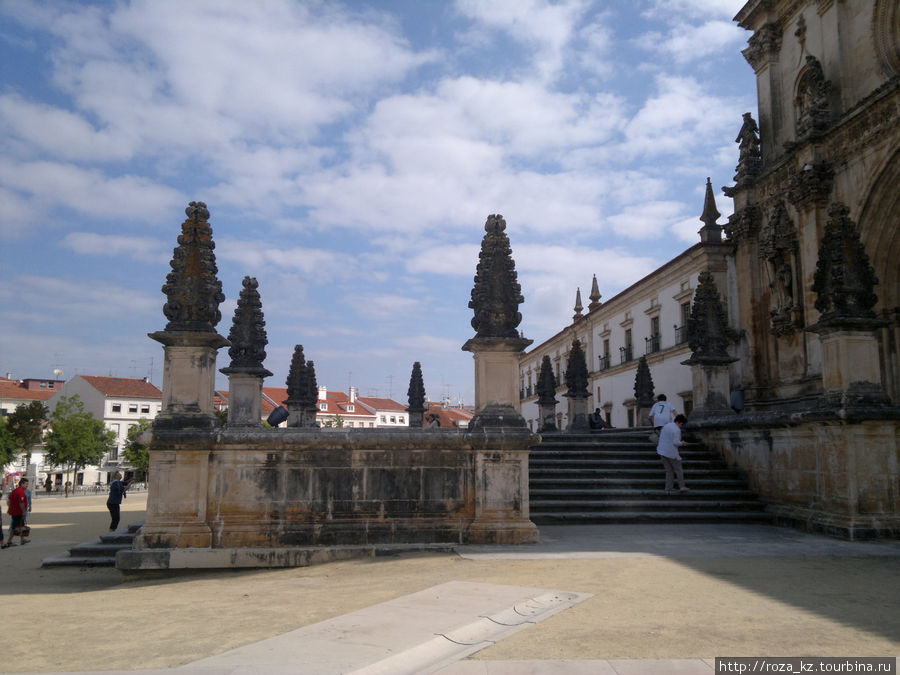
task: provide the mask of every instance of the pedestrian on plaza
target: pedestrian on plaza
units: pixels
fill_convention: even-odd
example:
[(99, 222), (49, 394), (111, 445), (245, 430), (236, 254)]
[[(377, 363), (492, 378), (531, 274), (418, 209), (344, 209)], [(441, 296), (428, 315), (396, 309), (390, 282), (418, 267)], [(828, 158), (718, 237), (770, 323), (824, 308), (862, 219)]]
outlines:
[(659, 433), (662, 427), (672, 421), (676, 413), (675, 409), (671, 404), (667, 402), (667, 398), (665, 394), (660, 394), (657, 398), (657, 402), (652, 406), (648, 416), (655, 431)]
[(657, 453), (661, 458), (666, 471), (666, 480), (665, 489), (668, 494), (673, 493), (674, 479), (677, 479), (680, 493), (691, 491), (685, 484), (683, 475), (682, 458), (679, 452), (680, 448), (686, 445), (682, 438), (682, 429), (688, 420), (684, 415), (678, 414), (674, 420), (664, 425), (660, 432), (660, 436), (657, 446)]
[(31, 541), (26, 536), (30, 533), (30, 529), (25, 523), (25, 519), (28, 509), (28, 498), (26, 494), (26, 490), (29, 482), (27, 478), (22, 478), (19, 482), (18, 487), (10, 493), (8, 503), (8, 512), (12, 521), (12, 525), (8, 542), (2, 545), (2, 548), (7, 548), (13, 545), (13, 536), (19, 536), (21, 546)]
[(133, 481), (132, 478), (126, 482), (121, 480), (123, 475), (119, 472), (114, 473), (114, 479), (110, 484), (110, 488), (107, 503), (107, 507), (111, 515), (110, 532), (116, 531), (118, 527), (120, 519), (120, 511), (122, 500), (126, 498), (127, 494), (127, 490)]
[[(28, 514), (32, 511), (32, 494), (31, 490), (26, 480), (25, 493), (27, 501), (27, 508), (24, 515), (23, 526), (27, 525)], [(9, 531), (9, 540), (12, 541), (13, 533), (13, 526), (11, 523)], [(0, 532), (0, 539), (2, 539), (2, 532)]]

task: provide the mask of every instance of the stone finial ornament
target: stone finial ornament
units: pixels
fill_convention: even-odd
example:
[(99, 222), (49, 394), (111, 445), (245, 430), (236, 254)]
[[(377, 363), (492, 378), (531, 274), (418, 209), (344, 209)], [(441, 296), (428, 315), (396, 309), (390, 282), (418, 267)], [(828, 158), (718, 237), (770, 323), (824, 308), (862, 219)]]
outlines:
[(315, 368), (314, 361), (310, 360), (306, 362), (305, 385), (301, 394), (300, 405), (307, 413), (311, 413), (310, 423), (314, 422), (317, 408), (318, 392), (317, 378)]
[(254, 278), (247, 276), (243, 279), (243, 287), (238, 300), (229, 337), (231, 345), (228, 353), (232, 360), (228, 370), (265, 370), (263, 365), (266, 355), (267, 335), (265, 329), (265, 323), (260, 296), (258, 292), (258, 281)]
[(820, 324), (850, 321), (870, 320), (876, 318), (873, 309), (878, 300), (873, 287), (879, 283), (861, 240), (855, 223), (849, 216), (849, 208), (841, 202), (834, 202), (828, 209), (829, 216), (820, 245), (812, 289), (817, 295), (814, 306), (821, 313)]
[(555, 406), (558, 402), (555, 397), (556, 391), (556, 381), (549, 355), (544, 355), (542, 361), (536, 385), (536, 391), (539, 405), (551, 405)]
[(576, 291), (576, 297), (575, 301), (574, 310), (573, 320), (577, 320), (583, 318), (583, 308), (580, 290), (579, 286)]
[(576, 338), (573, 342), (568, 356), (567, 367), (565, 375), (565, 380), (567, 387), (566, 397), (585, 397), (589, 395), (588, 388), (588, 371), (585, 354), (582, 348), (580, 340)]
[(700, 230), (701, 241), (708, 243), (716, 243), (721, 241), (722, 226), (717, 224), (717, 219), (721, 215), (717, 209), (710, 177), (707, 177), (706, 191), (705, 195), (703, 211), (699, 219), (705, 224)]
[(506, 222), (500, 214), (488, 216), (485, 226), (486, 233), (483, 238), (473, 287), (468, 307), (474, 310), (474, 317), (470, 323), (476, 331), (476, 338), (519, 338), (517, 328), (522, 318), (517, 306), (524, 301), (518, 281), (508, 236), (505, 234)]
[(215, 245), (212, 239), (212, 230), (208, 222), (209, 213), (204, 202), (191, 202), (186, 209), (187, 218), (182, 225), (182, 230), (170, 264), (171, 270), (161, 291), (168, 297), (163, 309), (168, 322), (165, 331), (215, 332), (215, 327), (221, 319), (219, 304), (225, 300), (221, 282), (216, 278), (217, 270), (214, 252)]
[(288, 404), (292, 404), (298, 408), (302, 407), (308, 394), (307, 364), (306, 363), (302, 345), (295, 345), (295, 347), (286, 381), (287, 392), (288, 396), (287, 400)]
[(641, 356), (638, 362), (634, 386), (634, 394), (637, 405), (643, 408), (652, 407), (654, 398), (654, 385), (648, 364), (645, 356)]
[(751, 113), (746, 111), (743, 115), (743, 125), (734, 141), (739, 144), (739, 159), (734, 180), (738, 185), (751, 181), (759, 175), (762, 163), (759, 133), (759, 128)]
[(693, 354), (687, 362), (693, 363), (706, 362), (728, 362), (733, 361), (727, 350), (730, 340), (730, 333), (718, 290), (711, 272), (705, 271), (700, 273), (698, 286), (695, 292), (690, 317), (687, 324), (689, 346)]
[(413, 365), (408, 390), (408, 406), (407, 411), (411, 413), (424, 413), (425, 409), (426, 395), (420, 361), (416, 361)]
[(590, 302), (588, 306), (588, 310), (591, 311), (596, 308), (600, 306), (600, 302), (601, 296), (596, 276), (596, 274), (593, 275), (591, 291), (589, 298)]

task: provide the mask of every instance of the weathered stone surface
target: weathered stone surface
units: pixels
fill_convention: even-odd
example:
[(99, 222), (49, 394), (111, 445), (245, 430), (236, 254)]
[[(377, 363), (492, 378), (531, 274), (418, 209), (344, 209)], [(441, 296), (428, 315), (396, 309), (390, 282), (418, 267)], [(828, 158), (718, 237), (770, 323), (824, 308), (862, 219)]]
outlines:
[(517, 329), (522, 317), (517, 306), (524, 301), (518, 281), (508, 237), (505, 232), (506, 223), (502, 216), (498, 214), (489, 216), (485, 224), (486, 233), (483, 238), (469, 307), (475, 311), (471, 324), (478, 338), (519, 338)]
[(247, 430), (225, 428), (214, 433), (166, 431), (154, 434), (151, 453), (151, 490), (146, 523), (135, 545), (139, 549), (272, 547), (419, 542), (521, 543), (536, 541), (537, 531), (528, 518), (527, 455), (536, 438), (526, 430), (503, 430), (464, 434), (416, 430), (320, 434), (307, 429)]
[(540, 422), (539, 432), (545, 432), (558, 431), (555, 412), (558, 401), (555, 397), (556, 391), (556, 381), (549, 355), (545, 354), (542, 359), (540, 373), (536, 384), (538, 399)]

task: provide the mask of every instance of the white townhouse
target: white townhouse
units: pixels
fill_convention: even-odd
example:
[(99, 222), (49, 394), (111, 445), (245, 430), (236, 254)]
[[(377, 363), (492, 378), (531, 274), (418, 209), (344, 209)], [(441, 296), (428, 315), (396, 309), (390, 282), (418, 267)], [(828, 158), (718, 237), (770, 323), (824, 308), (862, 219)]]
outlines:
[(76, 375), (65, 383), (48, 402), (48, 409), (54, 410), (61, 397), (71, 397), (77, 394), (84, 405), (85, 411), (102, 420), (107, 428), (115, 433), (115, 448), (103, 458), (99, 466), (86, 467), (73, 481), (74, 485), (106, 483), (110, 474), (118, 470), (127, 470), (122, 454), (127, 440), (128, 431), (143, 419), (152, 420), (162, 409), (162, 392), (147, 379)]

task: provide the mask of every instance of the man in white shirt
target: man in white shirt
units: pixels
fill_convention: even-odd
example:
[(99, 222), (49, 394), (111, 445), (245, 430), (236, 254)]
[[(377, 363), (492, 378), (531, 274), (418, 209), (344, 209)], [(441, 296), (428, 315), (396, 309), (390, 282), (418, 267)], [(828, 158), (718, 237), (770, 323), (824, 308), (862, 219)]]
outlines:
[(657, 399), (657, 402), (652, 406), (648, 416), (655, 431), (659, 432), (662, 427), (672, 421), (676, 411), (672, 405), (667, 402), (667, 398), (665, 394), (660, 394)]
[(657, 446), (657, 453), (661, 458), (666, 471), (666, 493), (672, 493), (674, 485), (674, 481), (676, 477), (679, 485), (679, 492), (683, 493), (690, 491), (685, 485), (683, 474), (682, 459), (678, 449), (687, 444), (682, 441), (681, 431), (687, 420), (684, 415), (678, 414), (674, 420), (666, 424), (662, 428)]

